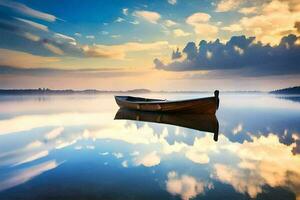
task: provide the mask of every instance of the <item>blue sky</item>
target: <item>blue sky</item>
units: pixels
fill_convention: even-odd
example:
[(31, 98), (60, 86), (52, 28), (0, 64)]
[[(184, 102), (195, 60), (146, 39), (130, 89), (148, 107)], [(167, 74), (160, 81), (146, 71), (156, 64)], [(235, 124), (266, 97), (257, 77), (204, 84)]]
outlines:
[[(131, 89), (137, 87), (143, 87), (156, 90), (207, 90), (218, 88), (226, 90), (257, 89), (266, 90), (300, 84), (299, 78), (300, 68), (300, 49), (299, 45), (300, 25), (300, 3), (296, 0), (251, 0), (217, 0), (213, 1), (205, 0), (141, 0), (137, 1), (105, 0), (91, 0), (87, 1), (71, 0), (46, 0), (42, 1), (20, 0), (12, 1), (0, 0), (0, 80), (1, 88), (24, 88), (47, 87), (59, 89), (67, 88), (82, 89), (90, 88), (105, 89)], [(172, 52), (178, 48), (178, 56), (172, 58)], [(239, 84), (232, 80), (237, 80)]]

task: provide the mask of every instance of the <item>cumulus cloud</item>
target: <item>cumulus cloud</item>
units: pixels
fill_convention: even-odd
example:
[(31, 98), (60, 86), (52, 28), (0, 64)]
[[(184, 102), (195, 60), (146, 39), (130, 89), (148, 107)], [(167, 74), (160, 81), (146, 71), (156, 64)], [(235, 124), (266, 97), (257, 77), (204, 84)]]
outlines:
[(24, 4), (8, 0), (1, 0), (0, 2), (0, 6), (4, 6), (14, 10), (18, 12), (26, 15), (32, 17), (40, 19), (47, 21), (53, 22), (53, 21), (57, 20), (57, 17), (53, 15), (43, 12), (33, 9), (29, 7)]
[[(279, 43), (282, 37), (291, 34), (300, 35), (295, 25), (300, 21), (300, 5), (300, 1), (273, 0), (262, 4), (258, 10), (256, 7), (248, 7), (240, 9), (239, 12), (248, 15), (243, 17), (239, 21), (222, 30), (229, 30), (231, 31), (239, 29), (239, 30), (243, 30), (244, 34), (251, 36), (256, 36), (256, 39), (266, 44), (269, 43), (272, 45), (280, 44)], [(253, 14), (249, 16), (249, 14)]]
[(237, 12), (244, 14), (244, 15), (255, 14), (257, 11), (257, 7), (253, 6), (254, 7), (246, 7), (239, 9), (239, 11)]
[(216, 8), (216, 12), (227, 12), (235, 9), (240, 5), (241, 1), (242, 0), (222, 0), (219, 2), (218, 3)]
[(238, 24), (231, 24), (231, 25), (224, 27), (220, 28), (223, 30), (233, 32), (239, 32), (243, 30), (241, 26)]
[(190, 35), (190, 33), (186, 32), (181, 29), (174, 29), (173, 32), (174, 36), (177, 37), (185, 37)]
[(174, 59), (178, 59), (182, 57), (182, 53), (178, 50), (180, 49), (178, 47), (175, 52), (174, 50), (172, 53), (172, 57), (173, 61)]
[(194, 30), (197, 35), (203, 37), (201, 38), (211, 39), (215, 37), (218, 32), (218, 27), (208, 23), (211, 17), (210, 15), (206, 13), (199, 12), (193, 14), (186, 19), (186, 23), (194, 27)]
[(199, 23), (208, 22), (210, 20), (211, 16), (209, 14), (205, 13), (204, 13), (198, 12), (200, 13), (195, 13), (187, 18), (186, 21), (186, 23), (191, 25), (195, 25)]
[(153, 60), (157, 69), (161, 69), (171, 71), (183, 71), (206, 70), (212, 71), (213, 70), (224, 70), (222, 71), (230, 70), (231, 73), (243, 76), (260, 76), (275, 75), (300, 74), (300, 69), (299, 65), (300, 61), (300, 47), (297, 43), (300, 38), (294, 35), (290, 35), (282, 38), (280, 43), (276, 46), (265, 45), (260, 42), (255, 42), (255, 37), (235, 36), (231, 38), (228, 42), (224, 44), (217, 40), (214, 42), (208, 42), (204, 40), (201, 41), (198, 48), (194, 42), (189, 42), (183, 50), (182, 53), (186, 55), (186, 59), (182, 61), (174, 61), (168, 64), (165, 64), (158, 59)]
[(157, 22), (161, 17), (159, 13), (151, 11), (141, 10), (140, 11), (136, 11), (132, 14), (135, 16), (142, 18), (147, 21), (151, 23), (152, 23), (156, 24)]

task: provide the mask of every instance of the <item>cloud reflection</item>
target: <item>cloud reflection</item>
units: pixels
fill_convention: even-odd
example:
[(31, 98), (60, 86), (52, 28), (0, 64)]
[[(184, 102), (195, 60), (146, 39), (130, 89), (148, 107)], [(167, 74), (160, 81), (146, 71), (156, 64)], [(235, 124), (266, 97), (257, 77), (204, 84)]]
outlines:
[(209, 189), (213, 188), (213, 185), (210, 183), (208, 184), (203, 181), (199, 181), (195, 178), (191, 176), (185, 175), (180, 176), (174, 171), (172, 171), (168, 173), (168, 179), (166, 182), (166, 187), (168, 192), (174, 195), (180, 195), (183, 200), (188, 200), (192, 198), (197, 196), (199, 194), (203, 194), (206, 188), (210, 188)]
[(55, 160), (51, 160), (53, 161), (48, 161), (41, 164), (36, 165), (22, 170), (19, 170), (8, 175), (7, 177), (0, 180), (0, 191), (2, 191), (16, 186), (26, 182), (43, 173), (46, 171), (48, 171), (55, 168), (59, 165)]
[(159, 164), (161, 160), (159, 155), (158, 155), (156, 151), (154, 151), (150, 153), (142, 156), (137, 159), (136, 162), (137, 165), (142, 165), (146, 167), (151, 167)]
[(249, 194), (253, 199), (261, 192), (264, 185), (268, 185), (272, 187), (286, 186), (296, 193), (298, 200), (300, 197), (300, 179), (294, 177), (300, 177), (300, 155), (295, 156), (291, 152), (295, 145), (296, 144), (289, 145), (285, 145), (281, 143), (276, 135), (271, 134), (268, 136), (262, 136), (259, 138), (253, 138), (253, 142), (244, 142), (243, 144), (235, 143), (229, 143), (225, 146), (223, 148), (234, 154), (239, 160), (237, 163), (223, 164), (218, 163), (214, 164), (215, 174), (214, 173), (216, 179), (232, 185), (236, 191)]
[[(287, 188), (296, 194), (300, 199), (300, 156), (292, 153), (296, 151), (299, 140), (297, 129), (288, 131), (282, 124), (275, 123), (286, 131), (281, 134), (272, 132), (277, 126), (266, 129), (266, 122), (263, 123), (241, 117), (232, 124), (232, 119), (228, 119), (226, 132), (220, 133), (218, 143), (214, 142), (210, 133), (204, 132), (193, 134), (186, 129), (165, 125), (157, 125), (150, 123), (137, 123), (122, 121), (113, 121), (113, 114), (91, 112), (25, 115), (0, 120), (0, 135), (4, 138), (12, 138), (14, 133), (21, 135), (26, 132), (26, 139), (17, 141), (22, 144), (1, 149), (0, 158), (0, 166), (13, 166), (14, 172), (1, 179), (0, 188), (10, 188), (25, 182), (47, 170), (55, 168), (58, 164), (54, 161), (49, 161), (44, 164), (36, 165), (40, 158), (46, 160), (58, 154), (51, 154), (68, 147), (72, 150), (80, 150), (95, 149), (95, 151), (89, 150), (89, 155), (96, 154), (98, 159), (102, 162), (114, 166), (108, 159), (113, 158), (124, 168), (139, 167), (161, 168), (167, 162), (172, 164), (174, 157), (183, 163), (187, 163), (192, 168), (200, 168), (212, 176), (203, 176), (203, 174), (191, 175), (186, 171), (175, 164), (164, 174), (169, 173), (165, 181), (166, 174), (162, 178), (166, 183), (166, 190), (173, 195), (178, 195), (183, 199), (189, 199), (213, 189), (212, 183), (219, 182), (231, 185), (237, 193), (247, 194), (253, 198), (262, 193), (265, 186)], [(250, 141), (242, 140), (234, 143), (229, 137), (227, 132), (242, 137), (246, 131)], [(282, 143), (281, 138), (289, 135), (293, 138), (287, 143)], [(173, 142), (169, 142), (169, 138), (179, 136)], [(273, 125), (276, 121), (270, 119), (268, 124)], [(18, 168), (34, 165), (19, 171)], [(100, 146), (99, 142), (107, 142), (104, 146)], [(126, 149), (129, 146), (133, 148)]]

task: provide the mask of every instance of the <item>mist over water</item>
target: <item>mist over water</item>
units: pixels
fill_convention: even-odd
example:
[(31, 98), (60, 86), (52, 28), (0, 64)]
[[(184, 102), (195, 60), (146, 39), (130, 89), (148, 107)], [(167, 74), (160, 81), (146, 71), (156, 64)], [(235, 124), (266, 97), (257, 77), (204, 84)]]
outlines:
[[(280, 97), (266, 94), (220, 94), (220, 107), (216, 115), (219, 126), (218, 142), (214, 140), (214, 133), (167, 124), (129, 120), (114, 120), (118, 108), (111, 93), (101, 95), (31, 96), (0, 96), (0, 200), (29, 199), (179, 199), (186, 200), (195, 198), (202, 199), (300, 199), (300, 103), (297, 98), (285, 96)], [(198, 93), (150, 93), (143, 96), (154, 98), (179, 99), (196, 98), (200, 96), (209, 96), (213, 94)]]

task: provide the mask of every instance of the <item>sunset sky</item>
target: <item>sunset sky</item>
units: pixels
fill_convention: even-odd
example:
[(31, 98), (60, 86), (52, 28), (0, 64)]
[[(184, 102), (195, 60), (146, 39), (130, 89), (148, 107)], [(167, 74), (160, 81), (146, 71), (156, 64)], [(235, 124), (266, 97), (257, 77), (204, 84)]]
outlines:
[(0, 0), (0, 88), (32, 88), (45, 87), (53, 89), (82, 89), (125, 90), (139, 88), (155, 90), (270, 90), (285, 87), (300, 85), (300, 0), (294, 0), (134, 0), (40, 0)]

